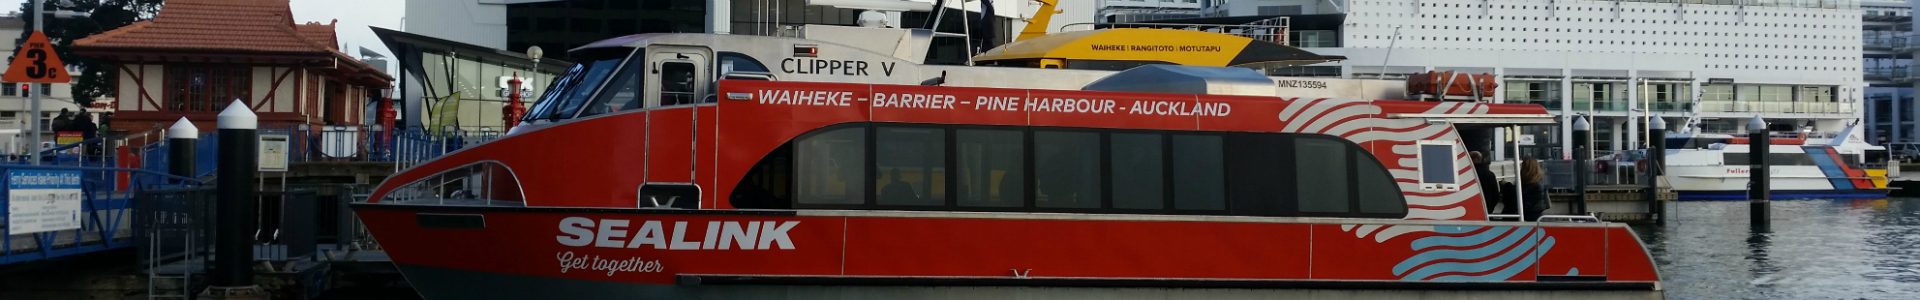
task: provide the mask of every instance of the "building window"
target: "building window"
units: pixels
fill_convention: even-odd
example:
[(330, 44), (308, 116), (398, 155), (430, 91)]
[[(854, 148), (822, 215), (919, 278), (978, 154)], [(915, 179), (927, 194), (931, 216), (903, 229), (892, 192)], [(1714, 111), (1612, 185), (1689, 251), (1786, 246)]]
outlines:
[(1285, 15), (1296, 15), (1301, 14), (1303, 8), (1299, 5), (1286, 5), (1282, 6), (1259, 6), (1257, 9), (1257, 13), (1264, 16)]
[(43, 96), (51, 96), (52, 84), (50, 83), (40, 83), (38, 87), (39, 93)]
[(1560, 98), (1560, 83), (1556, 81), (1507, 81), (1505, 95), (1506, 103), (1534, 103), (1546, 105), (1550, 109), (1559, 109), (1558, 102)]
[(250, 99), (251, 79), (250, 68), (241, 66), (195, 65), (171, 65), (166, 67), (165, 87), (166, 91), (164, 108), (169, 111), (188, 112), (217, 112), (236, 99)]
[(1734, 86), (1730, 84), (1710, 84), (1702, 86), (1702, 101), (1734, 101), (1735, 99)]
[(20, 95), (19, 90), (19, 84), (15, 83), (4, 83), (4, 88), (0, 88), (0, 96), (16, 96)]

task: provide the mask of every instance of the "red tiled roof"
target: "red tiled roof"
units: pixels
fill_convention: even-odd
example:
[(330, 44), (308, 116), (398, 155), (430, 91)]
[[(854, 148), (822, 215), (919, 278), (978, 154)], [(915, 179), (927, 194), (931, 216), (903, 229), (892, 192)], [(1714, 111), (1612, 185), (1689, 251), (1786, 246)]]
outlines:
[(334, 49), (333, 26), (316, 24), (295, 26), (287, 0), (171, 0), (161, 9), (153, 20), (143, 21), (77, 40), (74, 44), (79, 48), (110, 49), (187, 50), (282, 53), (301, 53), (330, 54)]
[(328, 46), (329, 50), (338, 50), (338, 42), (335, 29), (337, 20), (333, 23), (323, 24), (316, 22), (310, 22), (303, 24), (296, 25), (295, 28), (300, 35), (310, 41)]

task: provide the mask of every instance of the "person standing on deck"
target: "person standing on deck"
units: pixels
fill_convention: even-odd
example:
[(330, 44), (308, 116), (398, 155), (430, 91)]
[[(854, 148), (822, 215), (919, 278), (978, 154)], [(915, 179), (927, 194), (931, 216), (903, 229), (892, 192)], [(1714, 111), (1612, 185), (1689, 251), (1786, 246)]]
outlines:
[(1503, 199), (1500, 189), (1500, 185), (1496, 175), (1492, 171), (1491, 163), (1485, 158), (1483, 153), (1479, 151), (1471, 151), (1470, 155), (1473, 162), (1477, 177), (1478, 183), (1483, 193), (1483, 201), (1485, 201), (1489, 213), (1495, 212), (1495, 199)]

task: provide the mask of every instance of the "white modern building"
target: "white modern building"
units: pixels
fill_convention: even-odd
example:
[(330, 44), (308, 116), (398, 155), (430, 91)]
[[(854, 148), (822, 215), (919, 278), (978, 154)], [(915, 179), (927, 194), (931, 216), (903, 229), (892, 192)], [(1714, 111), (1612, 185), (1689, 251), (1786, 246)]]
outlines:
[(1064, 0), (1069, 1), (1096, 2), (1099, 7), (1094, 16), (1094, 20), (1104, 23), (1126, 23), (1141, 22), (1171, 19), (1185, 19), (1203, 17), (1207, 15), (1209, 7), (1220, 4), (1224, 0)]
[[(1324, 55), (1345, 55), (1349, 60), (1283, 71), (1297, 75), (1315, 74), (1356, 78), (1399, 78), (1436, 69), (1493, 74), (1503, 83), (1495, 101), (1543, 104), (1569, 124), (1576, 115), (1592, 115), (1598, 153), (1637, 148), (1644, 143), (1641, 129), (1650, 112), (1677, 126), (1696, 116), (1701, 132), (1742, 132), (1746, 118), (1765, 117), (1776, 130), (1832, 132), (1861, 117), (1863, 93), (1861, 3), (1855, 0), (1651, 0), (1637, 1), (1575, 0), (1230, 0), (1225, 8), (1217, 17), (1261, 16), (1261, 8), (1278, 6), (1302, 12), (1292, 16), (1292, 35), (1323, 34), (1338, 37), (1336, 42), (1301, 46)], [(1571, 141), (1571, 126), (1527, 129), (1539, 142), (1536, 151), (1572, 156), (1564, 141)]]

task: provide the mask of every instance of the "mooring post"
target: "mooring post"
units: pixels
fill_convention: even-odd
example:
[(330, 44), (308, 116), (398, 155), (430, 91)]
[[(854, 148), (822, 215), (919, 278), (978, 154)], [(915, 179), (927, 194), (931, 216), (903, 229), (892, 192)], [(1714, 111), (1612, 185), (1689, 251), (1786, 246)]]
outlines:
[(257, 117), (244, 101), (235, 100), (217, 115), (218, 136), (216, 182), (216, 228), (214, 262), (209, 288), (200, 295), (204, 299), (264, 299), (264, 292), (254, 284), (251, 265), (253, 258), (252, 240), (255, 223), (256, 192), (254, 188), (257, 166)]
[(199, 135), (197, 128), (186, 118), (182, 117), (167, 130), (168, 164), (168, 174), (176, 176), (192, 178), (196, 176), (194, 168), (195, 164), (195, 149)]
[(1750, 145), (1749, 158), (1749, 178), (1750, 222), (1754, 232), (1770, 232), (1770, 204), (1769, 173), (1770, 133), (1764, 120), (1756, 115), (1748, 124)]
[(1648, 216), (1657, 224), (1665, 224), (1665, 218), (1663, 211), (1664, 207), (1659, 198), (1658, 183), (1664, 164), (1663, 158), (1666, 146), (1665, 136), (1666, 124), (1660, 116), (1653, 116), (1648, 125), (1648, 137), (1650, 141), (1646, 157), (1642, 158), (1646, 161), (1647, 168), (1643, 173), (1646, 180), (1643, 194), (1648, 205)]
[(1591, 126), (1586, 116), (1580, 116), (1575, 118), (1573, 125), (1574, 151), (1574, 175), (1575, 195), (1574, 200), (1569, 210), (1570, 214), (1577, 215), (1587, 215), (1587, 190), (1590, 173), (1588, 149), (1591, 144)]

